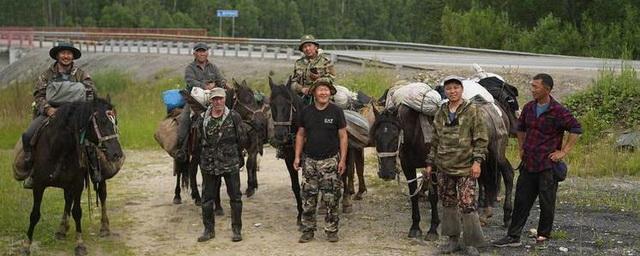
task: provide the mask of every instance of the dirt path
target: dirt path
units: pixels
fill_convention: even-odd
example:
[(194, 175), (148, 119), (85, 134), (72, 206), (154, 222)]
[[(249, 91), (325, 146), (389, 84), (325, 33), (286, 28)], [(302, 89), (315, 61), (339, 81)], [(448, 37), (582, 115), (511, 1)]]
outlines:
[[(275, 151), (268, 147), (260, 164), (261, 170), (258, 174), (260, 187), (255, 196), (249, 199), (243, 198), (243, 241), (235, 244), (230, 241), (231, 236), (228, 198), (224, 192), (222, 197), (225, 216), (216, 218), (216, 238), (206, 243), (197, 243), (196, 239), (202, 231), (200, 208), (194, 205), (187, 192), (182, 192), (183, 204), (177, 205), (171, 204), (176, 179), (172, 175), (171, 159), (162, 151), (130, 151), (124, 168), (114, 182), (113, 190), (119, 190), (114, 197), (124, 201), (122, 209), (115, 209), (121, 224), (113, 228), (119, 235), (115, 239), (125, 244), (136, 255), (322, 255), (329, 251), (334, 255), (433, 255), (437, 253), (436, 247), (446, 241), (430, 242), (406, 238), (410, 222), (410, 207), (408, 199), (403, 193), (407, 193), (406, 185), (395, 182), (384, 182), (377, 178), (375, 172), (375, 161), (371, 150), (368, 151), (366, 173), (369, 190), (363, 201), (354, 201), (354, 213), (341, 215), (340, 230), (340, 243), (328, 243), (322, 231), (316, 232), (316, 240), (306, 244), (297, 243), (300, 234), (295, 223), (296, 211), (288, 174), (282, 161), (275, 159)], [(554, 229), (555, 238), (545, 246), (536, 246), (532, 240), (523, 235), (524, 246), (510, 249), (485, 248), (480, 252), (492, 255), (640, 255), (640, 223), (637, 215), (599, 205), (598, 201), (609, 196), (623, 195), (633, 200), (640, 198), (640, 180), (611, 178), (604, 180), (571, 178), (560, 186)], [(488, 240), (496, 239), (504, 235), (506, 231), (501, 227), (502, 209), (497, 209), (488, 226), (483, 229)], [(536, 227), (539, 209), (534, 206), (525, 230)], [(421, 203), (422, 229), (426, 232), (429, 213), (425, 203)], [(246, 186), (246, 172), (241, 172), (242, 186)], [(318, 218), (319, 228), (324, 224), (322, 218)]]
[[(322, 231), (316, 233), (316, 240), (304, 245), (297, 243), (299, 236), (295, 222), (296, 211), (294, 199), (290, 187), (290, 180), (283, 161), (275, 159), (274, 149), (268, 148), (261, 162), (261, 169), (258, 174), (260, 186), (255, 196), (249, 199), (243, 198), (243, 241), (235, 244), (230, 241), (231, 236), (228, 198), (224, 193), (222, 198), (226, 216), (216, 218), (216, 238), (206, 243), (197, 243), (196, 239), (203, 229), (201, 222), (200, 208), (194, 205), (188, 194), (183, 191), (183, 204), (174, 206), (171, 202), (175, 180), (171, 173), (170, 158), (160, 151), (142, 151), (128, 152), (128, 162), (118, 179), (134, 193), (125, 204), (124, 213), (131, 218), (126, 227), (118, 231), (123, 241), (137, 255), (202, 255), (214, 253), (218, 255), (319, 255), (329, 250), (335, 255), (423, 255), (434, 251), (433, 245), (405, 238), (410, 224), (410, 213), (408, 200), (403, 200), (395, 182), (371, 187), (364, 201), (355, 201), (354, 213), (341, 215), (340, 232), (341, 241), (335, 244), (327, 242)], [(241, 172), (242, 186), (246, 186), (246, 172)], [(378, 190), (395, 191), (396, 193), (380, 193)], [(324, 224), (322, 218), (318, 218), (320, 226)]]

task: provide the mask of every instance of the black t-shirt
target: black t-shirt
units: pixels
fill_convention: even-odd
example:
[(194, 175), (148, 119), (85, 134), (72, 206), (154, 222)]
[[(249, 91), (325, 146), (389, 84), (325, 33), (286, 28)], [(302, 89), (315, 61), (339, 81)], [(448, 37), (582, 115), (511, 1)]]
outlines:
[(338, 130), (346, 127), (346, 123), (344, 113), (342, 109), (330, 102), (329, 104), (324, 110), (318, 110), (314, 104), (306, 106), (301, 113), (300, 118), (301, 122), (300, 127), (304, 127), (306, 134), (306, 141), (303, 150), (308, 157), (319, 159), (330, 157), (338, 153), (339, 151), (339, 137)]

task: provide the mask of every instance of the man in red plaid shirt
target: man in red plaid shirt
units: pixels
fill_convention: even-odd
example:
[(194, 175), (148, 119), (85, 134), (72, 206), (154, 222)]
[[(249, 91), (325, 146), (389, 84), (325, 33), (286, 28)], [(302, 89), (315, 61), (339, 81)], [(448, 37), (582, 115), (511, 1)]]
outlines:
[[(525, 225), (531, 209), (536, 199), (539, 198), (540, 214), (537, 232), (536, 243), (542, 243), (550, 237), (553, 223), (558, 182), (554, 177), (553, 166), (565, 157), (575, 144), (582, 129), (579, 123), (568, 110), (554, 99), (550, 94), (553, 87), (553, 80), (549, 74), (539, 74), (533, 77), (530, 88), (534, 100), (525, 105), (519, 118), (518, 133), (518, 140), (521, 160), (520, 173), (517, 181), (513, 215), (511, 223), (506, 236), (494, 242), (494, 246), (501, 247), (509, 246), (514, 247), (521, 245), (520, 236)], [(563, 146), (564, 132), (568, 132), (566, 143)]]

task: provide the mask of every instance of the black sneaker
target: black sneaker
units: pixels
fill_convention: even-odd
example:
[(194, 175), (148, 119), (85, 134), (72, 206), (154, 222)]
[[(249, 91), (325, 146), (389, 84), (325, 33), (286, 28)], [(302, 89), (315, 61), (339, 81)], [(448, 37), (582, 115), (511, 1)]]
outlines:
[(314, 232), (303, 232), (303, 233), (299, 240), (299, 243), (305, 243), (310, 241), (314, 239)]
[(503, 247), (517, 247), (522, 245), (519, 238), (512, 237), (507, 235), (507, 236), (495, 241), (492, 243), (494, 246), (502, 248)]

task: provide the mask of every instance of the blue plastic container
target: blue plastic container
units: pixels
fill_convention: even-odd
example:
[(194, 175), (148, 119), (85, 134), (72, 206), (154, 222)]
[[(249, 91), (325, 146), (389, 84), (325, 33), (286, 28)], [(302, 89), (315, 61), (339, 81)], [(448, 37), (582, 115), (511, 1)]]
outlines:
[(172, 89), (163, 92), (163, 101), (167, 109), (167, 112), (169, 112), (176, 108), (180, 108), (184, 107), (185, 103), (180, 93), (180, 89)]

